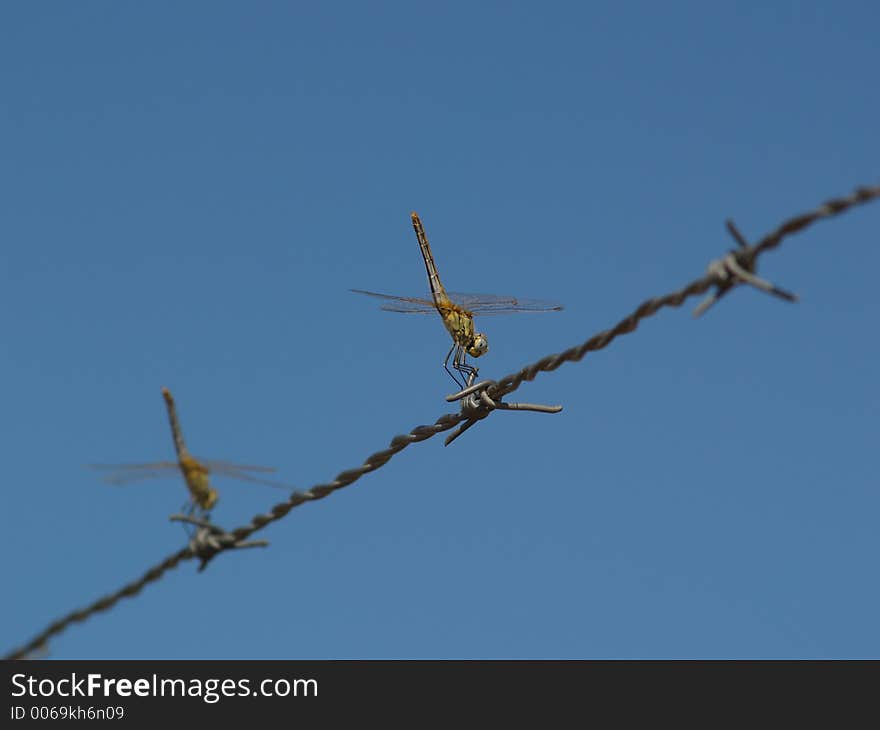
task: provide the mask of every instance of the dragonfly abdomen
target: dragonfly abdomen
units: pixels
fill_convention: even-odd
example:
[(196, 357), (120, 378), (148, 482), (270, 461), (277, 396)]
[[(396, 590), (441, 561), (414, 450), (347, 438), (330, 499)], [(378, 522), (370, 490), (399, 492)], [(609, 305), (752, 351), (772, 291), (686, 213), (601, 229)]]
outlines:
[(439, 276), (425, 231), (418, 214), (412, 211), (411, 216), (413, 226), (416, 233), (427, 272), (432, 295), (435, 303), (438, 307), (443, 303), (447, 302), (448, 298)]

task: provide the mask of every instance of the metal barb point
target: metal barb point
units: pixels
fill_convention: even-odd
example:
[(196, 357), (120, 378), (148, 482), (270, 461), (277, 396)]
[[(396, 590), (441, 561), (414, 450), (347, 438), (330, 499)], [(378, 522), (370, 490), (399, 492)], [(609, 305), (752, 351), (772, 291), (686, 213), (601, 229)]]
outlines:
[[(512, 393), (525, 382), (533, 380), (538, 373), (553, 372), (563, 364), (581, 362), (586, 355), (607, 348), (619, 338), (640, 330), (636, 325), (670, 307), (678, 307), (687, 299), (706, 290), (705, 276), (678, 290), (646, 301), (611, 328), (598, 333), (560, 353), (550, 355), (504, 378), (505, 392)], [(249, 535), (290, 514), (291, 510), (314, 500), (323, 499), (352, 484), (362, 477), (383, 467), (406, 448), (422, 442), (450, 428), (448, 421), (441, 417), (435, 424), (415, 426), (407, 434), (395, 436), (387, 447), (370, 455), (356, 467), (340, 472), (332, 483), (315, 485), (304, 492), (296, 492), (284, 502), (277, 504), (267, 513), (258, 515), (234, 532)], [(163, 559), (140, 576), (112, 592), (101, 596), (85, 607), (74, 609), (51, 623), (26, 643), (6, 653), (4, 659), (24, 658), (73, 626), (109, 610), (124, 600), (136, 597), (147, 587), (157, 582), (193, 555), (188, 547), (176, 551)], [(851, 195), (829, 200), (810, 211), (784, 221), (751, 249), (754, 257), (774, 249), (790, 237), (821, 220), (828, 219), (871, 201), (880, 200), (880, 185), (858, 187)]]
[(798, 302), (798, 296), (756, 275), (757, 256), (755, 248), (751, 247), (732, 221), (728, 220), (725, 225), (739, 247), (731, 251), (722, 259), (712, 261), (707, 269), (708, 274), (716, 278), (716, 290), (705, 298), (693, 311), (693, 317), (699, 317), (737, 284), (749, 284), (767, 293), (790, 302)]
[(169, 519), (173, 521), (183, 522), (193, 525), (198, 528), (190, 540), (189, 549), (200, 561), (199, 572), (203, 571), (211, 560), (220, 552), (230, 549), (242, 549), (256, 547), (264, 547), (269, 545), (268, 540), (241, 540), (222, 528), (212, 523), (207, 519), (183, 514), (172, 514)]
[(484, 380), (474, 384), (476, 373), (472, 373), (466, 388), (445, 398), (449, 402), (460, 401), (461, 412), (467, 419), (445, 438), (444, 444), (448, 446), (457, 438), (479, 421), (487, 417), (492, 411), (499, 410), (530, 411), (544, 413), (559, 413), (564, 408), (560, 405), (551, 406), (541, 404), (519, 403), (506, 403), (500, 398), (494, 399), (489, 396), (488, 390), (497, 384), (494, 380)]

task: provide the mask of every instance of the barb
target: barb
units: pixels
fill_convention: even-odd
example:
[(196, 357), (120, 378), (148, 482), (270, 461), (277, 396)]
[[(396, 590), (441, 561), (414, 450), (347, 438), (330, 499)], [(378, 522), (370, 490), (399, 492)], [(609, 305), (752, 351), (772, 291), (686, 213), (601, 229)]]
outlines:
[(717, 280), (716, 291), (708, 296), (695, 308), (693, 315), (698, 318), (723, 296), (738, 284), (747, 284), (772, 295), (790, 302), (798, 302), (797, 295), (780, 288), (756, 275), (757, 257), (754, 248), (750, 247), (731, 219), (725, 225), (734, 238), (739, 248), (730, 252), (722, 259), (711, 262), (707, 270), (710, 275), (714, 275)]
[[(285, 515), (293, 508), (307, 502), (321, 499), (352, 483), (364, 475), (383, 466), (395, 455), (410, 445), (430, 438), (436, 434), (453, 428), (465, 418), (460, 414), (447, 414), (440, 417), (434, 424), (417, 426), (407, 434), (395, 436), (388, 447), (369, 456), (361, 466), (339, 473), (332, 482), (317, 485), (308, 490), (294, 492), (289, 499), (273, 507), (268, 513), (255, 516), (250, 523), (229, 533), (224, 532), (225, 539), (239, 545), (253, 533)], [(75, 610), (54, 622), (25, 644), (7, 653), (3, 659), (22, 659), (27, 657), (51, 638), (61, 633), (75, 623), (84, 621), (96, 613), (107, 610), (124, 598), (137, 595), (146, 585), (159, 579), (168, 571), (177, 567), (181, 562), (199, 557), (189, 546), (168, 557), (147, 571), (144, 575), (113, 593), (102, 597), (86, 607)], [(227, 549), (221, 545), (221, 549), (213, 554), (211, 558)]]
[(234, 549), (243, 549), (255, 547), (266, 547), (270, 543), (266, 540), (243, 541), (235, 538), (235, 536), (210, 522), (207, 518), (201, 518), (185, 514), (176, 514), (169, 516), (171, 521), (183, 522), (199, 527), (189, 542), (189, 548), (193, 556), (199, 558), (200, 564), (198, 571), (202, 572), (213, 557), (223, 550)]
[[(726, 274), (714, 270), (677, 291), (642, 302), (635, 311), (612, 328), (599, 333), (586, 341), (561, 353), (550, 355), (498, 381), (476, 384), (456, 394), (453, 398), (466, 398), (479, 392), (482, 405), (488, 407), (482, 399), (484, 394), (494, 406), (486, 412), (504, 407), (499, 404), (504, 396), (516, 390), (525, 381), (531, 381), (541, 372), (552, 372), (567, 362), (579, 362), (587, 353), (605, 348), (617, 337), (635, 331), (641, 321), (656, 314), (665, 307), (678, 307), (691, 297), (706, 293), (711, 287), (723, 285)], [(388, 447), (369, 456), (362, 465), (339, 473), (333, 481), (295, 492), (285, 501), (275, 505), (269, 512), (253, 517), (249, 524), (222, 535), (230, 542), (230, 548), (223, 545), (210, 557), (233, 547), (244, 547), (242, 542), (255, 532), (283, 517), (299, 505), (324, 498), (386, 464), (392, 457), (411, 444), (420, 442), (469, 420), (464, 410), (460, 413), (442, 415), (433, 425), (416, 427), (407, 434), (395, 436)], [(7, 660), (25, 657), (74, 623), (84, 621), (95, 613), (109, 609), (123, 598), (135, 596), (148, 584), (157, 580), (184, 561), (198, 556), (189, 545), (150, 569), (140, 578), (117, 591), (99, 599), (87, 607), (73, 612), (52, 624), (26, 644), (6, 655)], [(777, 247), (785, 237), (803, 229), (820, 219), (835, 216), (855, 206), (880, 198), (880, 186), (859, 188), (849, 196), (828, 201), (812, 211), (788, 220), (758, 242), (751, 250), (755, 259), (764, 252)], [(506, 404), (511, 410), (518, 404)], [(459, 429), (459, 435), (465, 430), (468, 426)], [(529, 404), (519, 404), (521, 409)]]
[(445, 439), (444, 445), (448, 446), (467, 430), (495, 410), (531, 411), (545, 413), (559, 413), (564, 408), (560, 405), (553, 406), (525, 403), (506, 403), (499, 399), (494, 401), (488, 394), (488, 388), (496, 385), (495, 381), (487, 380), (474, 384), (477, 373), (473, 372), (469, 377), (468, 386), (462, 390), (447, 397), (447, 402), (460, 401), (462, 414), (467, 419)]
[[(712, 272), (692, 282), (678, 291), (659, 297), (646, 300), (632, 313), (612, 328), (599, 333), (581, 344), (559, 353), (547, 356), (537, 362), (499, 380), (489, 393), (493, 397), (501, 397), (514, 391), (525, 381), (532, 381), (538, 373), (554, 371), (566, 362), (578, 362), (589, 352), (603, 349), (619, 336), (635, 331), (642, 320), (652, 316), (665, 307), (679, 307), (690, 297), (705, 293), (710, 287), (721, 283), (716, 272)], [(785, 237), (800, 230), (821, 219), (838, 215), (855, 206), (880, 198), (880, 186), (858, 187), (851, 195), (827, 201), (811, 212), (797, 216), (786, 221), (754, 246), (754, 254), (756, 258), (764, 252), (777, 247)]]

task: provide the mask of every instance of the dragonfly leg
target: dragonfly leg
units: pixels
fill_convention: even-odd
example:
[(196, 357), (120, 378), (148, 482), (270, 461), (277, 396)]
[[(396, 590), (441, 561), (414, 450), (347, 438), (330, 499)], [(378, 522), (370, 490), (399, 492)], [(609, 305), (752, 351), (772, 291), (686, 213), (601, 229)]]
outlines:
[(454, 362), (454, 368), (462, 378), (463, 388), (467, 388), (471, 381), (471, 376), (476, 377), (477, 369), (466, 362), (466, 353), (463, 347), (458, 346), (456, 350), (456, 356)]
[[(192, 517), (195, 511), (195, 504), (192, 500), (188, 500), (180, 507), (180, 512), (187, 517)], [(191, 538), (193, 534), (192, 526), (185, 522), (181, 522), (182, 528), (188, 537)]]
[(475, 379), (478, 372), (478, 369), (464, 362), (459, 365), (458, 370), (464, 381), (466, 387), (471, 384), (472, 378)]
[(445, 370), (459, 387), (463, 387), (457, 376), (449, 369), (448, 364), (450, 358), (455, 352), (455, 356), (453, 362), (453, 368), (457, 371), (459, 371), (459, 362), (462, 351), (461, 347), (454, 342), (444, 361), (443, 365)]

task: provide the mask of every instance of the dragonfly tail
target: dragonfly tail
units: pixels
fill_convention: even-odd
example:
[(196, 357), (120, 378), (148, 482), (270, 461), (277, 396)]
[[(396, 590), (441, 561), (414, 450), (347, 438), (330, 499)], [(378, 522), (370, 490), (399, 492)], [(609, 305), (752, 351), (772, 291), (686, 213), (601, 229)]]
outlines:
[(436, 305), (447, 302), (448, 298), (439, 276), (425, 231), (422, 223), (417, 213), (412, 211), (411, 216), (412, 222), (420, 247), (421, 252), (426, 268), (432, 294)]

